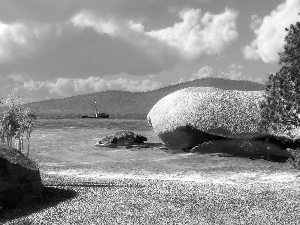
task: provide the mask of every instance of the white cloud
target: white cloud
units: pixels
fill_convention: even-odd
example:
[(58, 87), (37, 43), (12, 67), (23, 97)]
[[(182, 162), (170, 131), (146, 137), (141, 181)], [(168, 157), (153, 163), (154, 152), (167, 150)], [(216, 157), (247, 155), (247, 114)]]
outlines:
[(178, 81), (170, 83), (172, 84), (170, 85), (176, 85), (177, 84), (186, 82), (186, 77), (181, 77)]
[(6, 62), (18, 58), (22, 57), (26, 57), (33, 52), (35, 52), (38, 48), (39, 43), (51, 32), (51, 25), (36, 24), (32, 24), (16, 23), (10, 24), (4, 23), (0, 21), (0, 62)]
[(174, 26), (159, 30), (155, 30), (145, 33), (149, 36), (165, 43), (169, 46), (178, 50), (181, 54), (187, 58), (195, 58), (202, 54), (221, 54), (227, 46), (239, 36), (236, 30), (235, 18), (236, 20), (238, 13), (229, 9), (225, 9), (225, 12), (218, 15), (214, 15), (210, 13), (205, 13), (201, 19), (201, 10), (199, 9), (180, 10), (179, 16), (184, 21), (174, 24)]
[(22, 24), (17, 23), (13, 24), (9, 24), (1, 23), (0, 21), (0, 61), (4, 61), (13, 59), (14, 54), (14, 50), (19, 49), (23, 50), (27, 47), (29, 40), (28, 40), (33, 34), (28, 31), (27, 27)]
[(68, 16), (61, 14), (60, 20), (49, 14), (50, 18), (42, 20), (29, 19), (30, 15), (25, 14), (27, 19), (15, 19), (4, 22), (0, 20), (0, 63), (3, 63), (1, 68), (0, 75), (7, 77), (7, 74), (29, 74), (35, 80), (47, 80), (62, 77), (87, 77), (93, 74), (103, 76), (124, 73), (134, 75), (149, 75), (173, 68), (180, 61), (189, 61), (194, 60), (204, 54), (220, 54), (233, 41), (237, 38), (235, 23), (237, 13), (227, 8), (222, 14), (214, 15), (208, 12), (201, 16), (200, 9), (180, 10), (179, 15), (182, 21), (160, 30), (147, 30), (142, 23), (147, 20), (142, 15), (134, 16), (120, 14), (108, 13), (103, 9), (95, 10), (90, 7), (69, 11)]
[(213, 71), (212, 67), (208, 66), (203, 66), (205, 67), (200, 68), (198, 72), (196, 74), (192, 74), (192, 77), (188, 80), (191, 81), (197, 79), (199, 79), (207, 77), (211, 77), (213, 75)]
[(245, 76), (241, 71), (243, 68), (243, 66), (238, 64), (233, 63), (228, 67), (228, 71), (227, 72), (221, 71), (218, 75), (214, 73), (213, 68), (209, 66), (205, 66), (199, 69), (199, 70), (196, 74), (192, 74), (191, 78), (182, 77), (176, 82), (172, 83), (172, 85), (189, 81), (192, 81), (198, 79), (210, 77), (215, 78), (220, 78), (234, 80), (243, 80), (255, 82), (263, 84), (264, 83), (262, 79), (258, 77), (259, 78), (254, 78), (251, 76)]
[(254, 30), (258, 29), (262, 22), (262, 19), (257, 16), (259, 15), (252, 15), (251, 18), (250, 28), (253, 30)]
[[(132, 20), (121, 19), (116, 17), (108, 17), (94, 14), (90, 11), (85, 10), (71, 18), (72, 25), (81, 29), (90, 28), (94, 29), (98, 34), (103, 35), (108, 35), (112, 38), (120, 38), (128, 44), (135, 48), (141, 49), (153, 60), (159, 63), (166, 64), (167, 58), (175, 58), (178, 56), (173, 51), (168, 49), (164, 46), (158, 41), (154, 39), (149, 37), (144, 30), (144, 27), (140, 21), (137, 22)], [(168, 55), (168, 57), (165, 56)]]
[(144, 26), (140, 23), (142, 22), (135, 23), (134, 21), (130, 20), (128, 23), (129, 28), (137, 32), (144, 32)]
[(113, 18), (102, 18), (98, 16), (97, 17), (90, 12), (84, 10), (72, 18), (71, 21), (73, 25), (79, 27), (83, 29), (87, 27), (91, 27), (92, 28), (97, 32), (101, 34), (107, 34), (113, 37), (115, 37), (119, 32), (119, 27), (117, 23), (115, 22)]
[(244, 66), (240, 65), (234, 63), (230, 65), (228, 69), (228, 72), (221, 71), (219, 75), (216, 77), (221, 78), (233, 80), (243, 80), (255, 82), (263, 84), (263, 80), (262, 79), (258, 77), (259, 78), (254, 78), (251, 76), (245, 76), (241, 71), (241, 70), (243, 67)]
[(242, 73), (240, 70), (243, 68), (242, 65), (238, 65), (233, 63), (233, 64), (230, 65), (228, 69), (230, 71), (226, 72), (221, 71), (219, 75), (216, 77), (221, 78), (222, 78), (234, 80), (246, 80), (246, 78)]
[[(73, 25), (82, 29), (89, 27), (93, 28), (97, 32), (102, 35), (105, 34), (111, 36), (112, 38), (119, 37), (129, 43), (146, 51), (152, 56), (157, 57), (158, 55), (162, 56), (165, 54), (172, 55), (176, 50), (182, 58), (189, 60), (193, 59), (203, 54), (221, 54), (227, 46), (238, 37), (235, 21), (237, 17), (238, 13), (234, 11), (227, 9), (222, 13), (218, 15), (214, 15), (210, 13), (205, 13), (201, 19), (201, 9), (180, 10), (179, 15), (183, 21), (179, 23), (174, 24), (174, 26), (159, 30), (153, 30), (146, 33), (144, 27), (140, 21), (136, 22), (132, 20), (120, 20), (112, 18), (106, 18), (94, 15), (93, 13), (87, 11), (83, 11), (72, 18), (71, 21)], [(171, 51), (166, 53), (163, 51)]]
[(290, 24), (294, 24), (298, 21), (300, 21), (299, 9), (300, 7), (300, 0), (286, 0), (286, 2), (279, 5), (276, 10), (272, 11), (271, 14), (263, 18), (262, 23), (256, 15), (252, 16), (251, 28), (254, 30), (256, 37), (252, 42), (243, 49), (243, 54), (246, 59), (252, 59), (256, 60), (261, 59), (266, 63), (274, 63), (278, 62), (279, 58), (278, 53), (283, 51), (284, 42), (284, 38), (286, 34), (285, 28), (289, 28)]
[(134, 92), (149, 91), (154, 90), (160, 88), (162, 84), (157, 82), (146, 79), (142, 81), (120, 78), (113, 80), (106, 80), (102, 78), (93, 76), (86, 79), (74, 79), (60, 78), (54, 81), (35, 81), (31, 79), (20, 84), (16, 84), (14, 88), (14, 92), (18, 95), (26, 95), (30, 94), (34, 96), (41, 96), (43, 99), (46, 95), (47, 97), (45, 98), (66, 97), (76, 95), (102, 91), (109, 90), (122, 90)]

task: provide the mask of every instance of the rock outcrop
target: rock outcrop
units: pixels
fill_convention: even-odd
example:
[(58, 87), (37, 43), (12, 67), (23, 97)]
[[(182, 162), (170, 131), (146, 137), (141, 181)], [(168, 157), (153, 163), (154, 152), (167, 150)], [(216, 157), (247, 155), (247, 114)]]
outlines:
[(0, 146), (0, 207), (9, 208), (13, 208), (20, 207), (40, 202), (42, 199), (42, 187), (43, 187), (40, 175), (39, 169), (36, 163), (31, 160), (15, 149), (2, 146)]
[(278, 145), (271, 142), (259, 141), (240, 139), (223, 139), (221, 140), (216, 140), (204, 143), (194, 147), (189, 152), (203, 154), (219, 153), (223, 153), (237, 156), (254, 157), (258, 157), (263, 156), (268, 157), (272, 156), (277, 158), (275, 159), (284, 162), (289, 158), (294, 159), (293, 155), (287, 151), (282, 149)]
[(165, 147), (166, 147), (173, 150), (189, 150), (189, 149), (202, 143), (214, 140), (225, 139), (224, 137), (216, 135), (213, 135), (202, 131), (190, 125), (185, 125), (187, 126), (181, 126), (170, 132), (166, 132), (159, 134), (160, 139), (163, 140)]
[(253, 138), (258, 135), (261, 135), (259, 130), (260, 114), (259, 103), (263, 98), (263, 91), (246, 91), (224, 90), (206, 87), (197, 87), (195, 88), (186, 88), (172, 93), (166, 96), (156, 103), (147, 115), (148, 122), (164, 143), (168, 147), (172, 149), (187, 149), (207, 141), (224, 138), (244, 138), (246, 137)]
[(120, 131), (115, 133), (116, 134), (109, 135), (103, 138), (95, 144), (95, 146), (102, 147), (112, 147), (123, 146), (141, 144), (145, 142), (143, 141), (147, 141), (147, 138), (141, 135), (125, 130), (124, 131)]

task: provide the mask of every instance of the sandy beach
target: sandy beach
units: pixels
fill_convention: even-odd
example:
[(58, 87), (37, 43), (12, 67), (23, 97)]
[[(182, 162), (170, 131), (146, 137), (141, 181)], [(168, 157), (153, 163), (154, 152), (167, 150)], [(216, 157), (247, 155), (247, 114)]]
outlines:
[[(52, 170), (48, 169), (41, 170), (42, 179), (45, 186), (43, 194), (43, 203), (22, 209), (3, 211), (0, 222), (4, 224), (298, 224), (300, 220), (299, 212), (300, 204), (298, 200), (300, 196), (300, 171), (292, 168), (289, 163), (283, 163), (268, 162), (261, 159), (257, 160), (241, 159), (240, 162), (267, 165), (256, 170), (243, 168), (240, 172), (227, 167), (222, 163), (193, 176), (159, 174), (139, 176), (132, 174), (103, 174), (91, 169), (82, 170), (73, 168)], [(205, 156), (214, 158), (216, 157), (232, 161), (232, 157)]]
[[(43, 203), (24, 208), (13, 210), (0, 211), (0, 224), (143, 224), (299, 224), (300, 171), (296, 169), (288, 162), (284, 163), (269, 161), (262, 159), (253, 160), (241, 157), (226, 157), (216, 154), (206, 154), (188, 153), (180, 151), (175, 152), (159, 149), (159, 140), (150, 127), (145, 126), (146, 121), (134, 121), (116, 120), (99, 122), (96, 128), (92, 122), (64, 120), (41, 121), (33, 135), (32, 148), (29, 157), (39, 164), (42, 181), (45, 186), (43, 193)], [(149, 138), (150, 147), (146, 148), (139, 147), (127, 148), (122, 147), (114, 148), (100, 148), (92, 145), (102, 136), (124, 128), (134, 130)]]

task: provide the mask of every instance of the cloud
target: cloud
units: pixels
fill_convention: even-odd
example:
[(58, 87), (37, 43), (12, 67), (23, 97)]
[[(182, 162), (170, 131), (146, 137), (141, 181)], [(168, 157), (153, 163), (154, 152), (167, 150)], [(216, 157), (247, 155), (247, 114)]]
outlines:
[[(153, 61), (161, 65), (164, 64), (168, 65), (168, 60), (170, 57), (173, 65), (177, 60), (177, 56), (175, 52), (163, 45), (158, 41), (153, 39), (146, 35), (144, 31), (144, 27), (139, 21), (135, 22), (132, 20), (126, 20), (118, 18), (117, 17), (97, 15), (90, 11), (84, 10), (76, 15), (71, 19), (71, 23), (76, 27), (86, 31), (86, 29), (91, 28), (101, 36), (106, 35), (113, 39), (117, 41), (116, 39), (120, 40), (128, 44), (135, 49), (143, 52)], [(171, 59), (174, 58), (175, 60)]]
[(219, 75), (216, 77), (221, 78), (222, 78), (234, 80), (246, 80), (246, 78), (242, 73), (240, 70), (244, 67), (242, 65), (238, 65), (234, 63), (232, 64), (228, 67), (228, 72), (221, 71)]
[[(182, 21), (166, 28), (147, 30), (144, 24), (149, 25), (150, 18), (138, 14), (126, 12), (122, 14), (117, 4), (124, 4), (119, 1), (116, 5), (107, 1), (103, 2), (107, 9), (98, 6), (93, 8), (95, 0), (90, 0), (83, 4), (80, 0), (75, 4), (70, 1), (66, 4), (57, 2), (57, 5), (47, 0), (44, 5), (33, 0), (29, 0), (29, 5), (35, 5), (42, 12), (35, 12), (32, 8), (21, 3), (22, 7), (18, 6), (16, 1), (12, 0), (11, 3), (5, 2), (4, 8), (12, 13), (10, 15), (0, 8), (0, 59), (1, 67), (0, 76), (6, 76), (10, 74), (28, 74), (35, 80), (46, 80), (63, 77), (68, 78), (87, 78), (91, 76), (104, 76), (122, 73), (133, 75), (145, 75), (154, 74), (171, 69), (180, 61), (192, 61), (206, 54), (221, 54), (238, 36), (236, 29), (235, 22), (238, 13), (228, 9), (217, 15), (207, 13), (202, 16), (199, 9), (180, 10), (179, 15)], [(57, 17), (51, 16), (47, 10), (54, 10)], [(154, 7), (157, 3), (147, 1), (147, 5)], [(109, 13), (115, 11), (120, 14)], [(132, 5), (136, 0), (131, 0)], [(44, 12), (45, 18), (41, 18)], [(169, 16), (164, 15), (165, 19)]]
[(203, 54), (221, 54), (227, 46), (238, 37), (235, 21), (238, 15), (238, 13), (232, 10), (226, 8), (224, 13), (218, 15), (214, 15), (210, 13), (205, 13), (201, 19), (201, 9), (192, 9), (180, 11), (179, 15), (182, 20), (182, 22), (174, 24), (174, 26), (159, 30), (148, 31), (146, 34), (158, 40), (179, 51), (183, 57), (190, 59), (195, 58)]
[(113, 18), (103, 19), (105, 18), (98, 17), (94, 15), (90, 12), (83, 10), (83, 11), (73, 17), (71, 20), (74, 26), (80, 27), (82, 29), (89, 27), (93, 28), (95, 31), (101, 34), (107, 34), (111, 36), (111, 37), (115, 37), (119, 32), (119, 25), (115, 22)]
[(186, 77), (181, 77), (178, 81), (170, 83), (172, 84), (170, 85), (174, 85), (186, 82)]
[(243, 54), (246, 59), (251, 59), (256, 60), (260, 59), (266, 63), (274, 63), (278, 62), (279, 58), (278, 53), (283, 51), (283, 47), (285, 43), (284, 38), (286, 34), (285, 28), (286, 28), (300, 20), (299, 10), (300, 6), (300, 0), (286, 0), (286, 2), (279, 5), (276, 10), (272, 11), (270, 15), (266, 16), (261, 20), (257, 16), (253, 15), (251, 23), (250, 28), (252, 28), (256, 36), (256, 37), (249, 45), (245, 46), (243, 50)]
[(31, 24), (27, 25), (23, 23), (16, 23), (10, 24), (4, 23), (0, 21), (0, 63), (4, 63), (11, 60), (18, 59), (25, 57), (25, 58), (32, 53), (37, 50), (38, 44), (44, 36), (50, 33), (49, 26), (45, 25), (41, 25)]
[(210, 77), (214, 77), (214, 71), (212, 67), (208, 66), (202, 66), (204, 67), (200, 68), (198, 72), (194, 74), (189, 78), (185, 77), (181, 77), (178, 81), (171, 83), (173, 85), (190, 81), (193, 81), (199, 79)]
[(264, 83), (262, 79), (258, 77), (259, 78), (255, 78), (251, 76), (247, 76), (242, 73), (241, 71), (243, 68), (243, 66), (238, 64), (232, 63), (234, 64), (229, 65), (228, 70), (227, 72), (222, 71), (218, 74), (215, 73), (212, 67), (209, 66), (205, 66), (199, 69), (199, 70), (196, 74), (192, 74), (191, 78), (182, 77), (176, 82), (172, 83), (172, 85), (189, 81), (192, 81), (198, 79), (210, 77), (215, 78), (220, 78), (234, 80), (243, 80), (255, 82), (263, 84)]
[(244, 66), (240, 65), (233, 63), (228, 68), (228, 72), (220, 71), (220, 74), (216, 77), (221, 78), (233, 80), (243, 80), (255, 82), (263, 84), (264, 83), (262, 79), (260, 77), (256, 78), (254, 78), (251, 76), (247, 76), (242, 73), (241, 70), (243, 67)]
[(250, 28), (253, 30), (255, 30), (259, 28), (259, 27), (262, 23), (262, 19), (257, 16), (259, 15), (252, 15), (251, 18)]
[(129, 28), (134, 31), (138, 33), (143, 33), (144, 31), (144, 26), (140, 23), (142, 22), (135, 22), (131, 20), (128, 22), (128, 24)]
[(203, 66), (205, 67), (200, 68), (198, 72), (196, 74), (192, 74), (192, 77), (188, 80), (191, 81), (197, 79), (205, 78), (207, 77), (211, 77), (213, 75), (213, 71), (212, 67), (208, 66)]
[[(93, 76), (86, 79), (76, 79), (60, 78), (55, 80), (39, 81), (35, 81), (31, 79), (27, 81), (23, 81), (22, 84), (15, 84), (13, 91), (17, 95), (32, 96), (36, 100), (42, 100), (35, 96), (39, 96), (42, 98), (46, 97), (48, 99), (53, 98), (57, 98), (66, 97), (83, 94), (108, 90), (121, 90), (135, 92), (151, 91), (160, 88), (162, 84), (157, 82), (146, 79), (141, 81), (121, 78), (116, 79), (112, 80), (108, 80), (98, 77), (93, 77)], [(13, 79), (19, 79), (19, 76), (14, 76)]]
[[(187, 60), (191, 60), (198, 57), (203, 54), (220, 54), (233, 41), (238, 37), (235, 21), (238, 13), (229, 9), (225, 9), (225, 12), (218, 15), (214, 15), (210, 13), (205, 13), (201, 19), (201, 9), (190, 9), (188, 10), (180, 10), (179, 15), (183, 21), (179, 23), (175, 23), (173, 27), (169, 27), (159, 30), (154, 30), (146, 32), (144, 27), (140, 21), (136, 22), (132, 20), (125, 21), (112, 18), (105, 18), (98, 15), (94, 15), (92, 12), (84, 10), (71, 19), (72, 24), (82, 29), (90, 27), (94, 29), (98, 33), (102, 35), (105, 34), (113, 38), (118, 37), (135, 46), (141, 48), (147, 52), (148, 54), (156, 57), (160, 55), (173, 55), (176, 50), (180, 57)], [(159, 57), (162, 59), (165, 57)]]
[[(61, 77), (72, 78), (80, 77), (85, 78), (92, 76), (102, 76), (122, 73), (122, 72), (133, 75), (139, 75), (154, 74), (166, 69), (171, 68), (177, 62), (177, 58), (170, 55), (167, 57), (159, 52), (164, 50), (154, 43), (152, 49), (150, 41), (146, 50), (134, 46), (135, 39), (131, 37), (131, 43), (123, 38), (113, 38), (108, 34), (102, 33), (95, 32), (94, 27), (85, 27), (77, 21), (79, 26), (74, 26), (71, 22), (67, 22), (48, 26), (47, 34), (43, 32), (42, 25), (35, 27), (29, 28), (25, 25), (24, 32), (31, 31), (25, 38), (26, 43), (20, 47), (16, 44), (14, 40), (9, 39), (4, 42), (0, 39), (0, 46), (4, 46), (5, 54), (0, 59), (1, 67), (0, 76), (6, 76), (9, 74), (28, 74), (35, 80), (47, 80)], [(161, 57), (156, 57), (150, 54), (152, 50)], [(107, 28), (103, 28), (106, 33), (110, 32)]]
[[(48, 25), (38, 24), (34, 26), (24, 25), (33, 38), (27, 38), (32, 45), (23, 47), (30, 50), (26, 56), (22, 58), (19, 49), (14, 55), (20, 57), (18, 61), (14, 60), (4, 64), (1, 71), (2, 75), (12, 74), (29, 74), (33, 79), (46, 80), (50, 78), (64, 77), (68, 78), (111, 75), (124, 72), (133, 75), (141, 75), (154, 74), (171, 68), (182, 60), (192, 60), (204, 54), (216, 54), (221, 52), (238, 36), (235, 27), (235, 20), (237, 13), (226, 9), (224, 13), (217, 15), (206, 13), (201, 19), (200, 10), (192, 9), (179, 11), (183, 21), (167, 28), (156, 31), (146, 31), (142, 23), (143, 19), (131, 19), (121, 18), (116, 15), (100, 14), (92, 10), (82, 10), (71, 17), (66, 21)], [(163, 32), (167, 30), (174, 33), (176, 45), (174, 46), (156, 36), (156, 32)], [(188, 32), (179, 35), (184, 29)]]
[(7, 76), (7, 78), (12, 80), (16, 82), (24, 82), (30, 80), (30, 76), (21, 74), (9, 74), (11, 75)]

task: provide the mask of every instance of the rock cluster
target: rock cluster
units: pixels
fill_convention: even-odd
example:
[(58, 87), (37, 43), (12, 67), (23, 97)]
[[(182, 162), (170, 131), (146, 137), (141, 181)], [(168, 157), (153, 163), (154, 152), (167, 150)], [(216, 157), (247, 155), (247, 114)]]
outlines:
[(14, 208), (29, 205), (33, 203), (37, 203), (41, 201), (42, 197), (42, 187), (43, 187), (40, 175), (39, 169), (36, 163), (31, 160), (15, 149), (2, 146), (0, 146), (0, 207), (9, 208)]
[(137, 134), (134, 133), (127, 130), (123, 130), (125, 131), (121, 131), (117, 132), (114, 134), (109, 135), (103, 138), (95, 144), (95, 146), (104, 147), (110, 147), (123, 146), (130, 145), (141, 144), (145, 142), (143, 141), (147, 141), (147, 138), (141, 135)]

